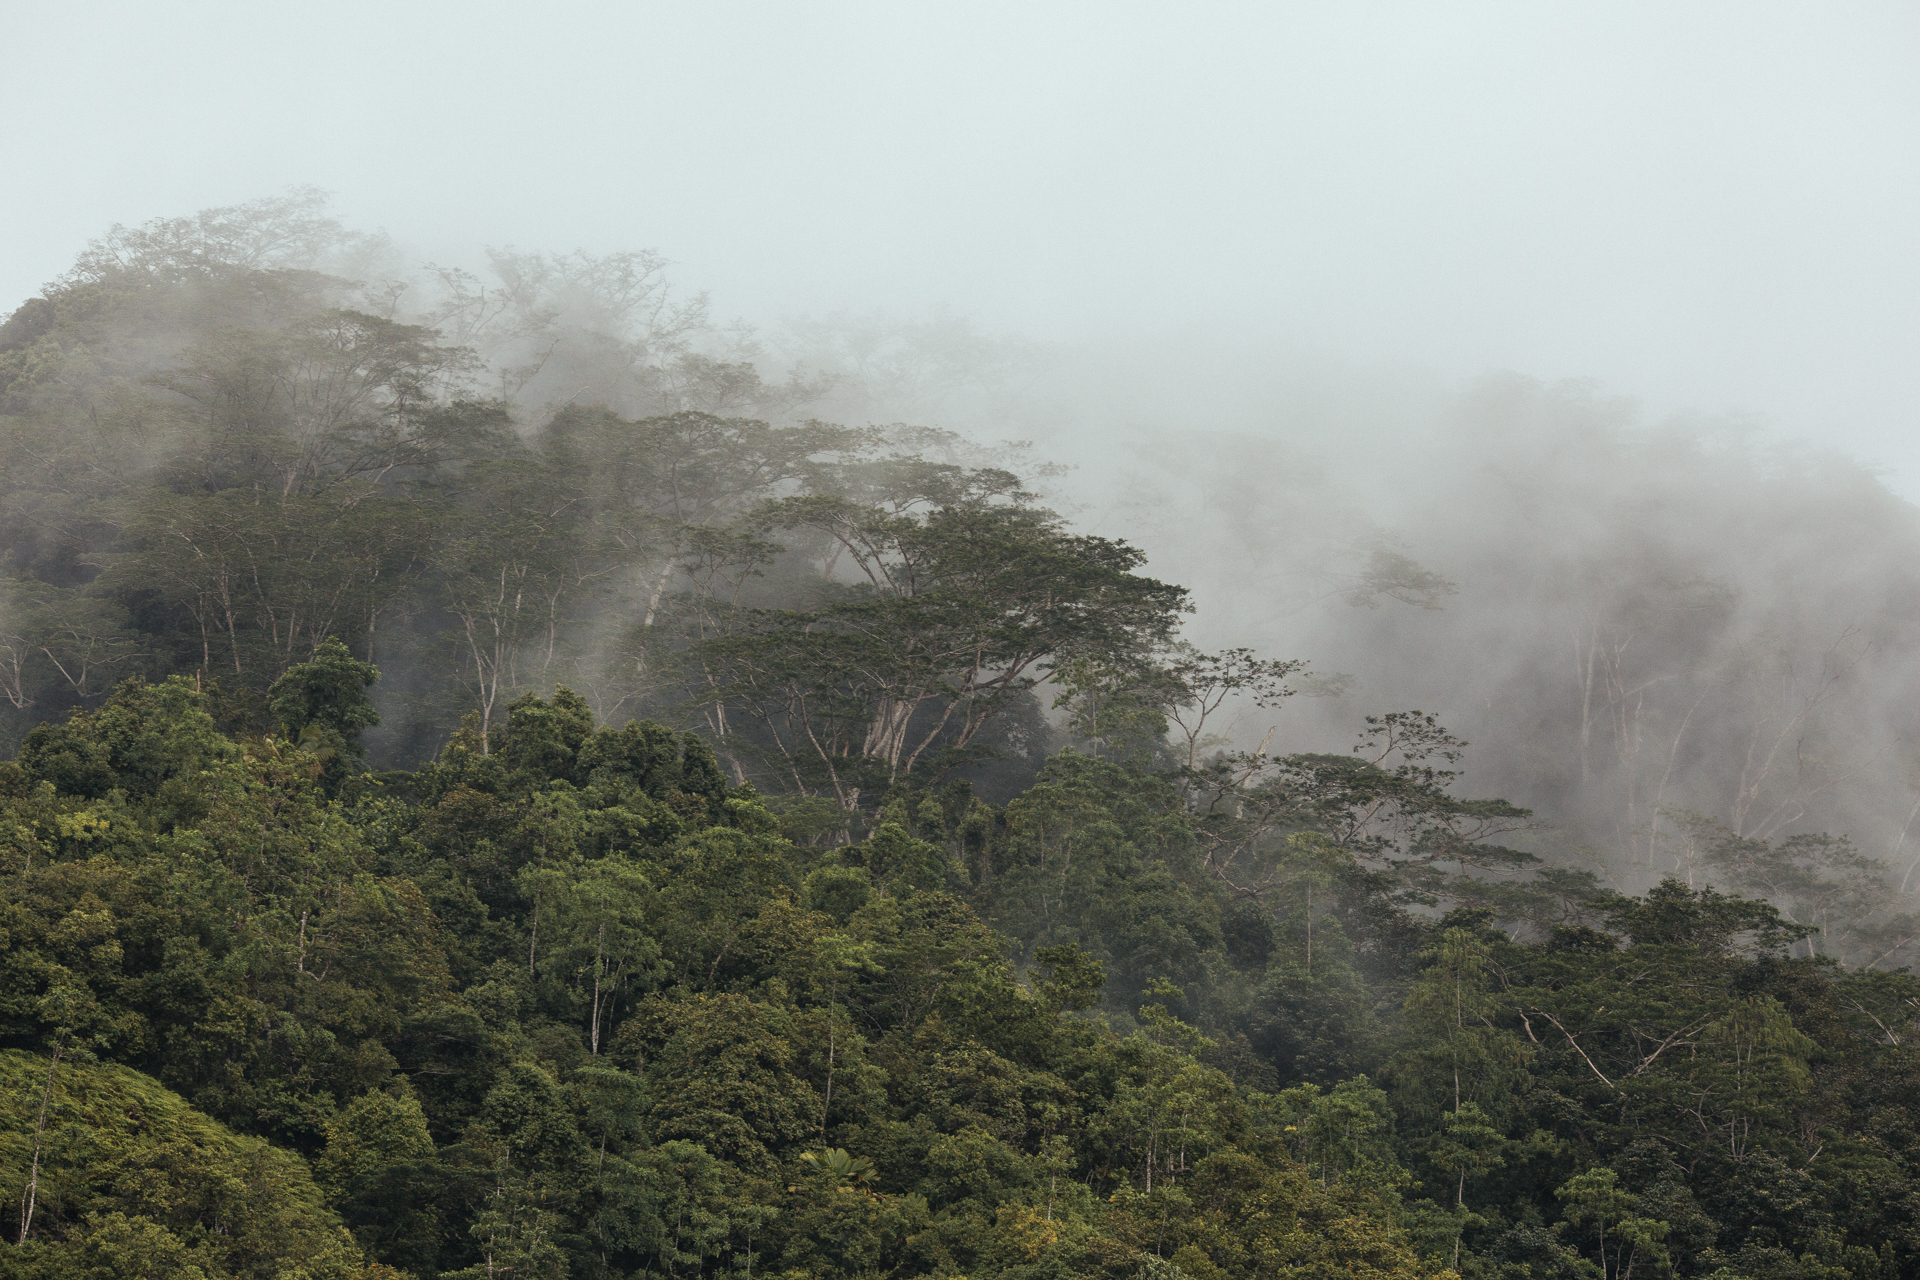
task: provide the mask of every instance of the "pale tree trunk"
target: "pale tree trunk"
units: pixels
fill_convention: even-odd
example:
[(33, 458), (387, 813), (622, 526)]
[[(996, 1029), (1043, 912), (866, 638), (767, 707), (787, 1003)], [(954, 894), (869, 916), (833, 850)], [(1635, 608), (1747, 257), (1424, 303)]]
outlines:
[(64, 1047), (57, 1043), (53, 1050), (35, 1128), (30, 1173), (23, 1194), (21, 1222), (17, 1245), (24, 1246), (29, 1237), (32, 1219), (37, 1205), (37, 1181), (44, 1133), (56, 1068)]

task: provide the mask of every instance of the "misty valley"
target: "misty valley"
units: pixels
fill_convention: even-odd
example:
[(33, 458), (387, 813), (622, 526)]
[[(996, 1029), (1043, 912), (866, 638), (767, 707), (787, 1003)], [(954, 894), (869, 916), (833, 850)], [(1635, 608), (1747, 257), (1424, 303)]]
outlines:
[(111, 232), (0, 325), (0, 1270), (7, 1277), (593, 1278), (1299, 1280), (1897, 1280), (1920, 1266), (1920, 793), (1920, 519), (1864, 466), (1709, 423), (1648, 427), (1593, 388), (1493, 377), (1429, 410), (1394, 388), (1281, 396), (1285, 431), (1152, 403), (1128, 370), (934, 319), (832, 316), (764, 334), (716, 320), (655, 253), (490, 253), (484, 268), (411, 264), (303, 192)]

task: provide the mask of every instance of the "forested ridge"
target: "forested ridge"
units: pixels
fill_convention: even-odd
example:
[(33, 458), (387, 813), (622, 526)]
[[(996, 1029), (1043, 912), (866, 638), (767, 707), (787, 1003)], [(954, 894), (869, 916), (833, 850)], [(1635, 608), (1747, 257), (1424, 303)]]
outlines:
[[(1272, 715), (1342, 684), (1291, 656), (1187, 644), (1188, 592), (1150, 576), (1142, 548), (1076, 528), (1023, 451), (921, 426), (835, 424), (815, 411), (858, 401), (841, 372), (762, 374), (754, 345), (667, 290), (651, 255), (495, 255), (491, 280), (435, 268), (429, 299), (364, 283), (380, 250), (302, 195), (113, 233), (0, 327), (0, 679), (9, 759), (0, 767), (0, 1274), (26, 1276), (974, 1276), (1221, 1280), (1289, 1275), (1877, 1280), (1920, 1274), (1919, 981), (1902, 968), (1914, 921), (1886, 910), (1888, 870), (1834, 833), (1748, 830), (1677, 811), (1701, 875), (1632, 894), (1546, 841), (1538, 814), (1466, 787), (1470, 748), (1427, 711), (1380, 709), (1319, 751), (1249, 749), (1228, 731), (1236, 710)], [(1375, 556), (1356, 593), (1400, 607), (1438, 606), (1454, 585), (1399, 552)]]

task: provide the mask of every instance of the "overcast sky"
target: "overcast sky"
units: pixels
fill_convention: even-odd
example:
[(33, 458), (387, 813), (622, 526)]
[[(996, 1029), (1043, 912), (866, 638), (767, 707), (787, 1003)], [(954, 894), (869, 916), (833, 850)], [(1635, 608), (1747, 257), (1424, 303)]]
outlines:
[(1315, 347), (1361, 361), (1406, 361), (1455, 380), (1500, 367), (1548, 377), (1589, 376), (1660, 411), (1741, 409), (1891, 466), (1896, 488), (1920, 491), (1920, 7), (1913, 4), (1538, 4), (742, 4), (108, 4), (10, 5), (0, 49), (0, 106), (11, 126), (0, 159), (0, 311), (32, 293), (108, 225), (243, 201), (304, 182), (330, 188), (349, 223), (386, 229), (421, 257), (449, 258), (483, 245), (662, 249), (685, 284), (711, 288), (718, 312), (764, 319), (844, 308), (950, 306), (994, 327), (1067, 342), (1197, 325)]

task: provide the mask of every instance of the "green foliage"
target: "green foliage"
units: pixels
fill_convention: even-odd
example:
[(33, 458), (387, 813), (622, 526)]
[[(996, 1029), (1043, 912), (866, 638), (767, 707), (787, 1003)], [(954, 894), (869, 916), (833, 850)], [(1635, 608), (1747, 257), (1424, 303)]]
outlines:
[[(41, 735), (9, 777), (2, 1035), (63, 1055), (52, 1077), (132, 1079), (143, 1068), (184, 1093), (164, 1106), (232, 1148), (299, 1174), (299, 1203), (324, 1224), (343, 1275), (388, 1265), (422, 1276), (778, 1270), (824, 1276), (877, 1269), (1137, 1271), (1141, 1213), (1172, 1205), (1207, 1159), (1238, 1150), (1263, 1168), (1290, 1168), (1277, 1116), (1248, 1105), (1228, 1078), (1190, 1056), (1212, 1042), (1181, 1017), (1191, 1002), (1164, 980), (1137, 978), (1144, 1032), (1124, 1038), (1089, 1016), (1108, 986), (1102, 961), (1069, 941), (1034, 947), (1030, 987), (964, 899), (969, 832), (1003, 830), (1000, 819), (958, 790), (946, 801), (901, 791), (866, 839), (826, 850), (791, 845), (749, 787), (729, 787), (703, 743), (647, 724), (600, 730), (573, 694), (517, 699), (491, 752), (458, 738), (429, 770), (329, 791), (313, 754), (264, 738), (236, 744), (213, 730), (207, 695), (178, 680), (158, 688), (131, 682), (108, 704)], [(139, 1256), (183, 1274), (253, 1274), (233, 1258), (252, 1235), (210, 1243), (185, 1216), (161, 1214), (128, 1183), (89, 1182), (71, 1153), (112, 1141), (122, 1121), (64, 1109), (58, 1087), (41, 1138), (44, 1200), (28, 1253), (49, 1274)], [(1073, 757), (1006, 831), (1045, 854), (1094, 820), (1115, 877), (1150, 876), (1125, 913), (1076, 905), (1080, 929), (1153, 930), (1155, 892), (1192, 892), (1150, 864), (1185, 847), (1166, 791), (1128, 805), (1140, 779), (1103, 762)], [(364, 675), (336, 654), (295, 670), (277, 698), (307, 691), (312, 722), (351, 726)], [(140, 1194), (186, 1207), (219, 1161), (203, 1152), (184, 1165), (144, 1165)], [(1392, 1199), (1354, 1187), (1357, 1232), (1388, 1242), (1397, 1230)], [(31, 1080), (11, 1087), (29, 1146), (5, 1155), (18, 1192), (34, 1174)], [(1320, 1173), (1330, 1191), (1352, 1171), (1328, 1156)]]
[[(372, 665), (355, 660), (338, 637), (329, 637), (320, 642), (311, 661), (292, 665), (267, 691), (267, 708), (296, 740), (312, 727), (328, 730), (352, 742), (360, 729), (379, 724), (379, 716), (366, 692), (378, 679), (379, 673)], [(350, 748), (360, 754), (357, 742)]]
[[(1525, 808), (1459, 791), (1464, 744), (1423, 711), (1370, 717), (1353, 752), (1223, 752), (1222, 722), (1289, 698), (1303, 664), (1178, 642), (1184, 590), (1143, 576), (1137, 548), (1076, 533), (1007, 471), (941, 460), (950, 436), (720, 416), (734, 394), (774, 403), (752, 370), (673, 348), (602, 382), (628, 398), (524, 420), (522, 391), (582, 349), (537, 302), (573, 288), (646, 296), (656, 263), (502, 256), (518, 282), (512, 335), (458, 272), (437, 323), (535, 361), (503, 373), (501, 401), (471, 399), (470, 356), (421, 329), (350, 308), (338, 282), (287, 266), (278, 247), (342, 233), (300, 200), (126, 234), (0, 334), (0, 460), (13, 499), (0, 518), (0, 710), (18, 754), (0, 768), (0, 1182), (1, 1271), (24, 1276), (704, 1277), (1184, 1280), (1458, 1276), (1466, 1280), (1884, 1280), (1920, 1269), (1920, 979), (1866, 964), (1899, 953), (1912, 922), (1882, 909), (1885, 869), (1839, 838), (1745, 836), (1674, 814), (1704, 880), (1626, 896), (1521, 847), (1536, 824)], [(1361, 592), (1433, 606), (1452, 585), (1384, 552)], [(1048, 755), (1043, 681), (1074, 745)], [(138, 433), (142, 472), (109, 464)]]
[[(36, 1220), (17, 1264), (48, 1276), (152, 1265), (210, 1276), (258, 1273), (262, 1252), (300, 1248), (340, 1274), (444, 1276), (743, 1272), (1248, 1276), (1301, 1267), (1334, 1273), (1584, 1276), (1756, 1274), (1881, 1277), (1920, 1253), (1920, 1197), (1911, 1191), (1914, 979), (1791, 956), (1807, 932), (1768, 904), (1671, 883), (1635, 899), (1572, 888), (1587, 923), (1533, 924), (1521, 899), (1421, 915), (1393, 859), (1473, 832), (1440, 773), (1355, 774), (1413, 816), (1356, 826), (1353, 794), (1325, 790), (1234, 856), (1265, 878), (1258, 893), (1219, 873), (1221, 844), (1188, 774), (1066, 751), (1004, 809), (957, 787), (893, 789), (863, 839), (797, 846), (751, 786), (731, 786), (703, 740), (647, 722), (599, 728), (581, 696), (516, 697), (491, 742), (463, 734), (421, 772), (329, 780), (324, 761), (298, 744), (221, 735), (209, 692), (130, 680), (103, 706), (36, 730), (0, 787), (0, 1033), (15, 1050), (9, 1196)], [(337, 731), (364, 716), (365, 666), (331, 651), (293, 671), (276, 696)], [(244, 1222), (219, 1197), (235, 1160), (273, 1173)], [(1391, 729), (1436, 751), (1454, 751), (1424, 720)], [(311, 1228), (330, 1244), (284, 1244)]]
[(423, 1110), (415, 1098), (372, 1090), (356, 1099), (324, 1126), (325, 1146), (314, 1161), (315, 1180), (332, 1195), (338, 1198), (395, 1166), (432, 1157), (434, 1148)]
[(1105, 984), (1104, 968), (1075, 943), (1036, 949), (1034, 960), (1046, 969), (1046, 975), (1036, 980), (1035, 985), (1052, 1012), (1076, 1011), (1088, 1008), (1100, 1002)]
[[(364, 1275), (364, 1263), (298, 1155), (229, 1131), (150, 1078), (125, 1067), (83, 1063), (10, 1050), (0, 1051), (0, 1183), (8, 1208), (5, 1223), (11, 1273), (29, 1276), (189, 1274), (192, 1267), (205, 1277), (280, 1277), (295, 1258), (308, 1276), (344, 1279)], [(32, 1226), (25, 1245), (18, 1245), (29, 1177), (34, 1181)], [(35, 1123), (45, 1098), (45, 1124)]]
[(23, 744), (16, 762), (30, 779), (49, 782), (60, 792), (100, 799), (116, 788), (142, 800), (157, 795), (166, 783), (191, 774), (204, 764), (232, 754), (232, 745), (214, 734), (214, 723), (194, 683), (177, 676), (155, 687), (135, 678), (122, 684), (111, 701), (95, 712), (77, 712), (64, 723), (37, 725)]

